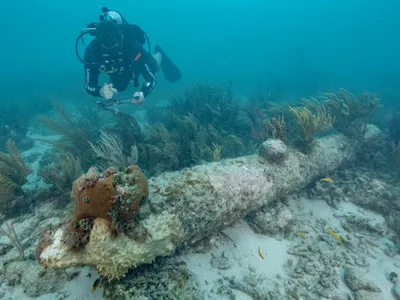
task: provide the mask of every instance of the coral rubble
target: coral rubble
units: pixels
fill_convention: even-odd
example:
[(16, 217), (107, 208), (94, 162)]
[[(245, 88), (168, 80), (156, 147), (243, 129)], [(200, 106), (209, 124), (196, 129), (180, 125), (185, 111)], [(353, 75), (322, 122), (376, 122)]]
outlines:
[(106, 299), (184, 299), (203, 299), (198, 280), (189, 270), (187, 264), (183, 261), (173, 257), (171, 258), (161, 258), (156, 260), (153, 264), (140, 266), (127, 274), (123, 281), (116, 281), (108, 284), (104, 291), (104, 295)]

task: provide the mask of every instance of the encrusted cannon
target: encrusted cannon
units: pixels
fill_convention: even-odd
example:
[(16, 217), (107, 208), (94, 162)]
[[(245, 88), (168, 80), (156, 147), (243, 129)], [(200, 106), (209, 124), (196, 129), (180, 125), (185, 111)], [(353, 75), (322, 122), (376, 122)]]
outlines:
[[(81, 191), (75, 211), (75, 217), (94, 217), (86, 239), (77, 251), (66, 244), (65, 239), (74, 228), (66, 225), (43, 234), (37, 252), (38, 261), (45, 267), (54, 268), (64, 268), (87, 265), (92, 266), (103, 276), (113, 279), (122, 277), (129, 269), (141, 264), (150, 263), (157, 257), (169, 255), (179, 246), (196, 242), (232, 224), (238, 220), (279, 198), (282, 194), (295, 192), (317, 179), (327, 176), (344, 162), (354, 157), (356, 145), (342, 134), (336, 134), (314, 140), (312, 151), (306, 155), (285, 146), (278, 140), (269, 140), (259, 152), (259, 154), (200, 165), (175, 172), (169, 172), (153, 178), (148, 182), (149, 198), (146, 193), (146, 185), (137, 178), (144, 178), (136, 168), (136, 181), (126, 173), (117, 172), (110, 175), (113, 179), (102, 178), (103, 191), (98, 197), (104, 201), (114, 201), (119, 198), (123, 190), (130, 191), (130, 195), (117, 202), (131, 199), (135, 213), (126, 215), (121, 209), (113, 216), (109, 214), (110, 208), (96, 215), (81, 213), (81, 206), (89, 205), (95, 196)], [(114, 230), (113, 218), (119, 219), (127, 224)], [(72, 189), (76, 195), (77, 181)], [(87, 194), (89, 204), (84, 203)], [(113, 191), (108, 196), (106, 189)], [(77, 229), (82, 226), (76, 223)], [(126, 206), (120, 204), (119, 209)], [(139, 195), (137, 199), (133, 195)]]

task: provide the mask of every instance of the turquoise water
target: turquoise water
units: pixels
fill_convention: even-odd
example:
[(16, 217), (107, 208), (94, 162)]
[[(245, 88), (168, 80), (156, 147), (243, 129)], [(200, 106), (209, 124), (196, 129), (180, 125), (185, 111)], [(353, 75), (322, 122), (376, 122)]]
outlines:
[(391, 88), (398, 79), (400, 42), (398, 38), (400, 34), (399, 17), (400, 2), (394, 0), (372, 1), (357, 0), (353, 1), (263, 1), (259, 0), (237, 1), (208, 0), (200, 1), (74, 1), (63, 2), (38, 0), (34, 1), (8, 1), (2, 5), (4, 29), (2, 35), (2, 67), (1, 82), (11, 94), (15, 93), (9, 87), (22, 80), (25, 86), (38, 85), (46, 89), (80, 88), (83, 84), (82, 66), (76, 58), (74, 51), (75, 40), (81, 29), (97, 18), (103, 5), (121, 12), (129, 22), (140, 25), (147, 33), (153, 45), (161, 44), (183, 71), (185, 81), (204, 80), (223, 82), (230, 80), (244, 88), (256, 81), (273, 81), (276, 77), (289, 94), (304, 95), (314, 93), (316, 88), (332, 88), (343, 87), (353, 90), (382, 90)]

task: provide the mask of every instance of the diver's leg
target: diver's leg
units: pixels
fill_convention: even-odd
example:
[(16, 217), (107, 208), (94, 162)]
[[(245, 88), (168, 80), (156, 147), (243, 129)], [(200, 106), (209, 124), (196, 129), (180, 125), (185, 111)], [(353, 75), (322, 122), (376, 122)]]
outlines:
[(182, 77), (181, 73), (179, 69), (166, 54), (159, 45), (155, 46), (153, 58), (161, 69), (163, 73), (165, 78), (170, 82), (175, 82), (181, 79)]
[(152, 73), (157, 73), (160, 71), (161, 67), (161, 59), (162, 61), (161, 53), (155, 53), (151, 56), (149, 56), (148, 65)]
[(153, 54), (153, 58), (155, 62), (157, 65), (157, 70), (158, 68), (157, 72), (161, 67), (162, 59), (162, 54), (159, 52), (157, 52)]

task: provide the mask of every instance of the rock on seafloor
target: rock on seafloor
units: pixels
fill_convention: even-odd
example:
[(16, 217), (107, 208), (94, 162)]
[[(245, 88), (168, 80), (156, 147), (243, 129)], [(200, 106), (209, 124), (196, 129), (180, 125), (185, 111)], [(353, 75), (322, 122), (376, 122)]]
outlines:
[(353, 291), (366, 290), (366, 291), (379, 292), (381, 291), (379, 287), (375, 286), (373, 283), (366, 280), (363, 275), (364, 270), (359, 270), (353, 267), (346, 267), (344, 273), (344, 279), (347, 286)]
[(227, 226), (250, 213), (263, 207), (287, 193), (296, 192), (320, 177), (337, 168), (344, 162), (354, 158), (355, 143), (339, 133), (314, 140), (313, 150), (306, 155), (292, 149), (287, 149), (284, 158), (280, 164), (271, 163), (263, 157), (256, 155), (224, 160), (174, 172), (165, 173), (149, 180), (150, 197), (142, 206), (138, 215), (135, 229), (143, 233), (140, 238), (135, 238), (135, 234), (126, 231), (115, 236), (108, 228), (106, 223), (101, 218), (95, 219), (88, 243), (79, 251), (71, 251), (63, 244), (63, 232), (69, 228), (64, 227), (55, 229), (45, 247), (40, 251), (38, 260), (44, 266), (50, 268), (66, 268), (85, 265), (92, 266), (102, 275), (111, 279), (122, 277), (129, 269), (145, 263), (151, 263), (156, 257), (170, 255), (179, 245), (194, 243)]
[(395, 299), (396, 299), (400, 300), (400, 283), (397, 283), (393, 288), (393, 293), (395, 297)]

